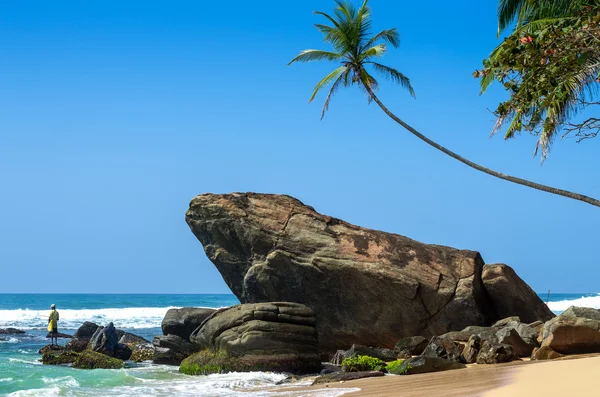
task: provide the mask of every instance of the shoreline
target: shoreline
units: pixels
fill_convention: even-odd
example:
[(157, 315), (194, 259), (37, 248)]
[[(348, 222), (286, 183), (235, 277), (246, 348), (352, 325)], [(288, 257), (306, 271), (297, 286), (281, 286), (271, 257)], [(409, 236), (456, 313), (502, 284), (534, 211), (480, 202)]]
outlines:
[(526, 360), (500, 364), (482, 365), (472, 364), (465, 369), (404, 376), (387, 376), (303, 387), (293, 386), (278, 388), (276, 392), (292, 392), (296, 395), (307, 395), (326, 388), (344, 393), (343, 396), (355, 397), (394, 397), (400, 395), (407, 397), (525, 397), (540, 395), (547, 397), (571, 395), (586, 395), (597, 387), (594, 376), (600, 366), (600, 354), (587, 354), (546, 361), (532, 361)]

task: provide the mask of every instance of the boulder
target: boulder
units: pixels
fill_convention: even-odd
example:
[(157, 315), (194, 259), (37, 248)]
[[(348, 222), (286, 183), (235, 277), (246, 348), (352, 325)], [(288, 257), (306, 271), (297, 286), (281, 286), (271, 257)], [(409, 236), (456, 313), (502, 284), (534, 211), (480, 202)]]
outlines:
[(58, 345), (47, 344), (38, 351), (38, 354), (55, 353), (60, 353), (66, 351), (65, 347)]
[(119, 336), (112, 322), (111, 322), (105, 327), (99, 327), (95, 332), (90, 341), (91, 346), (91, 350), (110, 356), (113, 356), (118, 344)]
[(154, 351), (153, 362), (157, 364), (178, 365), (187, 357), (198, 351), (198, 347), (186, 340), (176, 335), (168, 335), (164, 336), (158, 336), (154, 338), (152, 343), (154, 347)]
[(79, 353), (72, 365), (73, 368), (88, 369), (118, 369), (123, 368), (124, 364), (123, 361), (91, 350), (86, 350), (80, 353)]
[(481, 338), (476, 335), (472, 335), (469, 339), (464, 349), (463, 350), (462, 355), (464, 362), (468, 364), (472, 364), (476, 362), (479, 351), (481, 347)]
[(79, 353), (71, 351), (57, 351), (53, 352), (47, 352), (43, 354), (41, 361), (44, 365), (58, 365), (73, 364), (79, 355)]
[[(186, 214), (186, 220), (192, 231), (204, 246), (206, 254), (215, 265), (232, 291), (242, 303), (285, 301), (302, 303), (315, 310), (321, 350), (331, 352), (356, 344), (393, 348), (400, 338), (415, 335), (429, 337), (473, 325), (487, 325), (499, 319), (492, 306), (481, 279), (484, 262), (478, 252), (421, 243), (399, 235), (358, 227), (337, 219), (320, 214), (312, 208), (289, 196), (247, 193), (235, 193), (223, 195), (207, 194), (194, 197)], [(527, 302), (518, 309), (525, 312), (531, 305)], [(503, 298), (512, 299), (508, 291)]]
[(372, 357), (377, 358), (384, 361), (393, 361), (397, 359), (398, 353), (394, 350), (383, 348), (374, 347), (370, 347), (354, 344), (351, 348), (344, 353), (344, 358), (348, 358), (353, 357), (360, 355), (368, 356)]
[(326, 384), (327, 383), (342, 382), (366, 378), (384, 376), (384, 373), (379, 371), (364, 371), (360, 372), (337, 372), (319, 376), (313, 381), (312, 385)]
[(501, 328), (495, 327), (469, 326), (460, 331), (449, 332), (440, 336), (440, 338), (446, 338), (452, 340), (456, 342), (468, 342), (472, 335), (476, 335), (488, 339), (492, 337)]
[(8, 335), (21, 334), (25, 334), (25, 331), (19, 329), (13, 328), (0, 329), (0, 335)]
[(494, 327), (503, 327), (510, 323), (516, 322), (520, 323), (521, 321), (519, 317), (517, 316), (512, 316), (500, 320), (496, 322), (491, 326)]
[(210, 349), (219, 354), (223, 352), (228, 356), (244, 358), (244, 364), (256, 363), (256, 370), (298, 373), (318, 373), (322, 367), (318, 352), (317, 332), (315, 326), (315, 315), (311, 309), (301, 304), (285, 302), (269, 302), (271, 303), (243, 304), (217, 311), (210, 317), (191, 335), (190, 340), (202, 349)]
[(421, 355), (429, 357), (437, 357), (441, 358), (455, 361), (459, 362), (463, 360), (461, 356), (463, 350), (460, 345), (448, 338), (433, 337), (427, 346), (424, 350)]
[[(506, 327), (496, 332), (495, 337), (488, 338), (487, 340), (494, 343), (504, 344), (512, 346), (515, 354), (520, 357), (529, 357), (531, 354), (535, 346), (530, 345), (525, 342), (514, 328)], [(484, 336), (482, 339), (486, 339)]]
[(121, 344), (127, 345), (132, 348), (139, 344), (147, 344), (151, 342), (142, 337), (127, 332), (123, 334), (123, 336), (119, 339), (118, 343)]
[(162, 331), (165, 336), (170, 334), (179, 336), (184, 339), (189, 340), (190, 336), (202, 323), (208, 317), (215, 312), (215, 309), (201, 308), (183, 308), (179, 309), (169, 309), (164, 318), (161, 325)]
[(561, 354), (572, 354), (595, 353), (600, 352), (600, 315), (600, 311), (595, 309), (585, 308), (571, 307), (564, 312), (559, 316), (545, 323), (542, 332), (542, 347), (547, 347)]
[(496, 314), (501, 318), (516, 316), (523, 322), (528, 323), (540, 320), (545, 322), (551, 319), (555, 316), (545, 303), (538, 296), (516, 273), (510, 266), (503, 264), (484, 265), (482, 276), (483, 283), (488, 294), (493, 304)]
[(154, 358), (155, 348), (150, 342), (145, 344), (138, 344), (133, 348), (132, 353), (129, 359), (135, 362), (152, 361)]
[(506, 327), (514, 329), (518, 334), (523, 341), (532, 349), (540, 346), (537, 340), (539, 331), (526, 324), (521, 323), (517, 322), (509, 322)]
[(480, 350), (477, 356), (476, 363), (479, 364), (493, 364), (509, 362), (515, 360), (519, 360), (512, 346), (507, 344), (496, 343), (488, 341), (484, 341), (481, 346)]
[(97, 324), (87, 321), (86, 321), (79, 327), (73, 335), (73, 338), (75, 338), (89, 341), (99, 327)]
[(543, 346), (540, 348), (535, 348), (532, 353), (531, 360), (550, 360), (558, 358), (565, 356), (559, 353), (558, 353), (547, 346)]
[(119, 343), (116, 348), (114, 352), (114, 357), (121, 360), (125, 361), (129, 360), (132, 354), (132, 348), (129, 346), (125, 344)]
[(453, 360), (449, 360), (437, 357), (425, 356), (417, 356), (419, 357), (414, 357), (404, 360), (397, 368), (390, 371), (390, 373), (398, 375), (408, 375), (442, 371), (466, 368), (466, 366)]
[(84, 350), (86, 350), (89, 344), (89, 340), (77, 338), (73, 338), (65, 345), (65, 349), (77, 352), (81, 352)]
[(420, 355), (425, 349), (429, 343), (428, 339), (424, 337), (420, 336), (414, 336), (412, 337), (402, 338), (396, 343), (395, 348), (396, 352), (406, 351), (410, 355)]

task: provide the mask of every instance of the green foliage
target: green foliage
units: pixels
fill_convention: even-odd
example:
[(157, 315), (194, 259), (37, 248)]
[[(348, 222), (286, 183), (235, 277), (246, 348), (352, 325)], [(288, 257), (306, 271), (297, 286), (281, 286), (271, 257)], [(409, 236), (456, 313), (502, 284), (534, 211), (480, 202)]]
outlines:
[(401, 359), (398, 359), (387, 364), (386, 369), (389, 373), (390, 372), (397, 369), (403, 362), (405, 360)]
[(499, 104), (495, 112), (498, 120), (494, 128), (493, 133), (508, 125), (504, 138), (512, 138), (519, 132), (529, 132), (539, 137), (535, 154), (541, 149), (542, 159), (546, 157), (559, 130), (574, 131), (581, 140), (596, 135), (597, 119), (591, 119), (589, 124), (573, 125), (571, 121), (579, 111), (600, 103), (594, 102), (600, 82), (600, 0), (582, 1), (546, 0), (530, 4), (532, 0), (501, 0), (501, 3), (524, 3), (512, 7), (505, 17), (519, 15), (520, 21), (515, 31), (503, 41), (484, 62), (484, 67), (473, 74), (480, 79), (483, 93), (494, 80), (498, 82), (510, 93), (510, 99)]
[(391, 374), (398, 375), (406, 375), (408, 372), (412, 367), (404, 360), (397, 360), (388, 364), (386, 368), (387, 372)]
[(385, 55), (387, 48), (387, 43), (397, 48), (400, 43), (399, 34), (395, 28), (383, 30), (371, 37), (371, 11), (367, 0), (365, 0), (360, 8), (354, 7), (350, 2), (337, 0), (333, 16), (316, 10), (314, 13), (325, 18), (331, 25), (315, 24), (316, 28), (324, 35), (324, 41), (332, 45), (334, 51), (326, 51), (310, 49), (302, 51), (288, 63), (322, 60), (340, 62), (340, 66), (320, 81), (315, 87), (309, 102), (314, 99), (321, 89), (332, 84), (325, 101), (322, 112), (322, 118), (329, 107), (330, 99), (341, 86), (347, 87), (355, 84), (366, 91), (371, 90), (375, 91), (379, 85), (378, 81), (366, 70), (368, 66), (386, 78), (408, 90), (411, 96), (415, 95), (409, 79), (396, 69), (381, 64), (375, 61)]
[(366, 371), (377, 370), (376, 367), (385, 368), (386, 363), (380, 359), (368, 356), (359, 355), (354, 357), (346, 358), (342, 361), (342, 370), (345, 372), (353, 372)]
[(182, 373), (189, 375), (206, 375), (210, 374), (231, 372), (235, 370), (235, 366), (232, 359), (228, 357), (224, 351), (215, 351), (208, 349), (206, 349), (192, 355), (182, 361), (179, 370)]

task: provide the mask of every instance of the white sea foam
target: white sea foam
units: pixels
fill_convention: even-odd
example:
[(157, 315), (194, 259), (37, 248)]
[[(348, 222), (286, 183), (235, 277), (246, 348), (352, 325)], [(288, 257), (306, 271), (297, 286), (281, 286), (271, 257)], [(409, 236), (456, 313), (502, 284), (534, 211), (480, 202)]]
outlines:
[(57, 386), (53, 387), (38, 389), (20, 390), (9, 394), (8, 397), (34, 397), (49, 396), (47, 397), (56, 396), (61, 396), (61, 388)]
[[(160, 308), (150, 307), (144, 307), (140, 308), (119, 308), (85, 309), (78, 310), (66, 309), (59, 309), (60, 317), (60, 328), (65, 329), (77, 329), (85, 321), (91, 321), (103, 325), (112, 322), (119, 328), (133, 328), (135, 329), (160, 327), (162, 321), (167, 311), (173, 307), (164, 307)], [(45, 329), (47, 325), (49, 310), (40, 310), (17, 309), (13, 310), (0, 310), (0, 328), (10, 327), (14, 327), (22, 329)]]
[(581, 298), (569, 300), (565, 300), (553, 302), (548, 302), (548, 307), (554, 312), (561, 312), (567, 309), (572, 306), (587, 307), (591, 308), (600, 309), (600, 294), (594, 296), (582, 296)]
[(0, 343), (19, 343), (19, 339), (13, 337), (9, 337), (2, 340), (0, 340)]
[(0, 382), (9, 382), (13, 381), (13, 378), (9, 378), (11, 377), (7, 378), (0, 378)]

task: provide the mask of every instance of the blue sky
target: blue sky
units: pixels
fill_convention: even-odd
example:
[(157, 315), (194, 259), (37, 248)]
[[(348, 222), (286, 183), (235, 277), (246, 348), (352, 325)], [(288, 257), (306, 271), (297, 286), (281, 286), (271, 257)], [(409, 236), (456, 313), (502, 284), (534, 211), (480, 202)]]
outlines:
[[(402, 234), (417, 240), (480, 251), (487, 263), (508, 262), (538, 292), (600, 292), (597, 242), (598, 208), (507, 183), (477, 172), (437, 152), (398, 127), (357, 89), (338, 92), (324, 121), (319, 121), (323, 96), (307, 104), (312, 88), (335, 64), (285, 64), (304, 48), (325, 48), (312, 24), (320, 21), (312, 10), (331, 11), (332, 0), (247, 2), (149, 1), (58, 2), (13, 0), (0, 5), (0, 292), (102, 292), (217, 293), (229, 291), (183, 220), (190, 198), (205, 192), (253, 191), (291, 194), (323, 213), (363, 226)], [(479, 97), (478, 82), (470, 75), (497, 43), (495, 22), (496, 2), (406, 2), (373, 0), (374, 30), (397, 26), (402, 36), (401, 49), (388, 52), (384, 62), (409, 75), (417, 94), (416, 101), (398, 87), (383, 83), (379, 93), (390, 109), (436, 141), (475, 161), (503, 172), (600, 198), (598, 140), (577, 144), (572, 140), (557, 141), (546, 164), (532, 157), (535, 139), (526, 135), (510, 141), (488, 137), (494, 121), (490, 112), (505, 95), (498, 87)]]

